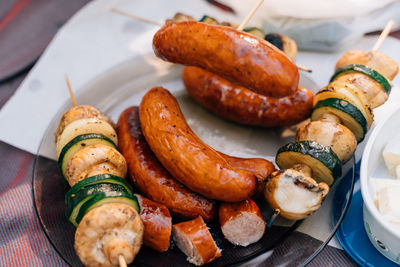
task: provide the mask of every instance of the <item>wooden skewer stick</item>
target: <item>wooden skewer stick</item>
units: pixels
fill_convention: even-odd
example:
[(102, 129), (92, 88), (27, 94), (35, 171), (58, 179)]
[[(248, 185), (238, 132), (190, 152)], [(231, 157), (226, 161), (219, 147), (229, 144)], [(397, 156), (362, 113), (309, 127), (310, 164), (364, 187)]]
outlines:
[(71, 101), (73, 106), (76, 107), (77, 105), (77, 104), (74, 93), (73, 94), (72, 88), (70, 82), (70, 81), (67, 74), (65, 74), (65, 78), (66, 82), (70, 95)]
[(300, 65), (296, 65), (299, 70), (305, 71), (309, 73), (313, 72), (312, 71), (312, 70), (304, 66)]
[(264, 0), (259, 0), (258, 2), (250, 12), (237, 29), (237, 30), (242, 31), (247, 24), (250, 20), (261, 5), (262, 4)]
[(120, 267), (127, 267), (127, 264), (123, 255), (121, 253), (119, 256), (119, 263)]
[(390, 20), (386, 25), (384, 29), (381, 33), (372, 50), (372, 51), (376, 51), (378, 50), (385, 39), (389, 34), (393, 26), (394, 22), (393, 20)]
[(110, 11), (114, 13), (128, 17), (142, 22), (152, 24), (158, 26), (163, 26), (163, 24), (145, 18), (139, 17), (129, 13), (123, 11), (115, 8), (111, 8)]

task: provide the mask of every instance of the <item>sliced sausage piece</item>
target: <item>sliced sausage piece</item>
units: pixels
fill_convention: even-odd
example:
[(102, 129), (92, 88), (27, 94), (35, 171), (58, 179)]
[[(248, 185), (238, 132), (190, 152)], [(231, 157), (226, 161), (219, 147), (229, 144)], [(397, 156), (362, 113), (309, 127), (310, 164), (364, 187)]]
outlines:
[(335, 154), (336, 154), (342, 163), (346, 162), (353, 154), (356, 149), (357, 145), (357, 141), (354, 134), (346, 127), (341, 124), (333, 122), (322, 120), (317, 121), (313, 121), (299, 128), (296, 135), (296, 141), (308, 141), (306, 140), (314, 141), (320, 144), (330, 146)]
[(266, 184), (264, 194), (267, 201), (271, 208), (279, 210), (281, 216), (290, 220), (298, 220), (306, 218), (319, 208), (329, 191), (329, 187), (325, 182), (317, 183), (311, 178), (298, 171), (291, 169), (287, 169), (283, 170), (277, 171), (272, 174)]
[(187, 66), (183, 70), (182, 78), (188, 93), (192, 96), (194, 100), (207, 109), (221, 117), (241, 124), (264, 127), (268, 128), (273, 127), (293, 125), (309, 117), (313, 107), (313, 93), (307, 89), (300, 88), (291, 96), (280, 98), (270, 98), (253, 92), (243, 87), (230, 82), (217, 75), (196, 67)]
[(153, 50), (157, 56), (164, 60), (185, 65), (190, 65), (200, 67), (263, 95), (274, 97), (281, 97), (291, 95), (297, 90), (299, 79), (299, 73), (296, 65), (280, 50), (268, 42), (251, 34), (234, 29), (230, 27), (215, 25), (192, 21), (184, 21), (186, 22), (174, 23), (165, 25), (154, 35), (153, 42)]
[(129, 175), (134, 185), (147, 197), (158, 203), (165, 205), (172, 213), (180, 217), (189, 218), (195, 218), (201, 215), (206, 221), (211, 220), (215, 217), (217, 210), (215, 202), (208, 199), (192, 191), (171, 176), (158, 160), (149, 147), (141, 131), (139, 119), (139, 107), (130, 107), (123, 111), (118, 120), (118, 137), (119, 149), (126, 159), (128, 164), (129, 171)]
[(175, 243), (182, 252), (186, 255), (189, 262), (199, 266), (203, 265), (212, 261), (221, 256), (221, 250), (219, 249), (214, 241), (212, 236), (202, 218), (200, 216), (195, 219), (173, 225), (173, 239)]
[(236, 203), (222, 203), (219, 209), (219, 220), (222, 232), (227, 240), (236, 245), (244, 246), (245, 247), (260, 240), (264, 233), (265, 232), (266, 224), (258, 207), (254, 201), (249, 198), (249, 199)]
[(127, 171), (127, 165), (124, 157), (114, 148), (101, 144), (97, 144), (88, 146), (76, 152), (67, 164), (65, 175), (68, 182), (71, 186), (87, 177), (107, 173), (123, 178), (125, 178)]
[(396, 62), (391, 58), (383, 53), (379, 51), (371, 51), (351, 50), (342, 55), (337, 62), (335, 69), (337, 69), (346, 65), (355, 64), (360, 64), (365, 65), (375, 70), (392, 81), (398, 72), (398, 66)]
[(181, 111), (178, 103), (169, 91), (160, 87), (155, 87), (148, 91), (142, 99), (140, 106), (140, 122), (143, 134), (150, 147), (165, 168), (177, 179), (191, 189), (209, 198), (229, 202), (234, 202), (245, 200), (255, 192), (257, 181), (255, 175), (247, 171), (232, 167), (219, 153), (201, 141), (189, 127)]
[(170, 245), (170, 240), (172, 228), (172, 219), (170, 214), (168, 210), (165, 206), (152, 201), (138, 194), (135, 194), (138, 200), (140, 208), (140, 216), (144, 225), (144, 230), (143, 241), (144, 245), (161, 252), (167, 251)]
[(123, 255), (127, 264), (131, 263), (140, 250), (142, 243), (144, 227), (139, 215), (135, 209), (125, 204), (119, 203), (109, 203), (90, 210), (84, 217), (78, 226), (75, 235), (74, 249), (82, 262), (85, 266), (119, 266), (119, 255)]

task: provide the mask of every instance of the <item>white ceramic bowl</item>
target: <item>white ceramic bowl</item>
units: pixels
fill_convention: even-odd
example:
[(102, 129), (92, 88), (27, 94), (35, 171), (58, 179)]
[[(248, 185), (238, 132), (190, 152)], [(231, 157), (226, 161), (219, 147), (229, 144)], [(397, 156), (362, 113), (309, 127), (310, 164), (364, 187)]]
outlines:
[(400, 135), (400, 108), (387, 116), (385, 120), (376, 126), (370, 137), (363, 153), (360, 174), (360, 178), (361, 190), (364, 203), (363, 208), (364, 226), (371, 242), (377, 250), (390, 260), (400, 264), (400, 231), (394, 226), (384, 219), (374, 204), (375, 196), (375, 189), (371, 181), (371, 177), (380, 178), (388, 178), (392, 177), (389, 173), (383, 160), (382, 151), (388, 140)]

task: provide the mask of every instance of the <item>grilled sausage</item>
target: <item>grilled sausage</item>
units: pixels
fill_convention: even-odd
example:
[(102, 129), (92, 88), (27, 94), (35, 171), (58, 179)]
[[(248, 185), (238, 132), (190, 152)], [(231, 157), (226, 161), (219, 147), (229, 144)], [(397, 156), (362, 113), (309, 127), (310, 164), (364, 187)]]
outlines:
[(291, 95), (297, 90), (299, 79), (299, 73), (295, 64), (281, 51), (270, 43), (251, 34), (239, 31), (233, 28), (224, 26), (214, 25), (191, 21), (184, 21), (186, 22), (174, 23), (165, 25), (154, 35), (153, 42), (153, 49), (156, 55), (162, 59), (170, 62), (201, 67), (211, 72), (219, 75), (231, 81), (239, 84), (249, 89), (261, 94), (274, 97), (281, 97)]
[(222, 232), (227, 240), (236, 245), (247, 246), (260, 240), (264, 233), (266, 226), (266, 224), (258, 207), (254, 201), (250, 199), (235, 203), (222, 203), (219, 209), (219, 220)]
[(140, 129), (139, 114), (139, 107), (130, 107), (123, 111), (118, 120), (118, 127), (119, 149), (126, 159), (128, 164), (129, 175), (134, 185), (146, 196), (156, 202), (164, 205), (174, 214), (186, 218), (195, 218), (200, 215), (206, 220), (210, 220), (215, 217), (217, 210), (214, 202), (191, 191), (169, 174), (157, 159), (149, 147)]
[(214, 241), (206, 225), (201, 217), (189, 221), (176, 224), (173, 227), (173, 238), (175, 243), (182, 252), (188, 257), (187, 260), (192, 263), (198, 266), (208, 263), (221, 256), (221, 250), (217, 246)]
[(157, 203), (138, 194), (134, 194), (137, 197), (140, 208), (140, 217), (144, 225), (143, 244), (155, 250), (162, 252), (167, 251), (170, 245), (170, 240), (172, 228), (172, 219), (169, 211), (166, 206)]
[(256, 179), (255, 175), (247, 171), (232, 167), (219, 153), (201, 141), (199, 137), (195, 135), (188, 125), (181, 111), (178, 103), (169, 91), (161, 87), (154, 87), (146, 93), (141, 102), (140, 107), (140, 122), (143, 134), (150, 147), (165, 168), (177, 179), (191, 189), (209, 198), (229, 202), (234, 202), (245, 200), (255, 192), (256, 186)]
[(307, 89), (300, 88), (291, 96), (280, 98), (270, 98), (253, 92), (243, 87), (230, 82), (222, 78), (217, 75), (196, 67), (187, 66), (183, 70), (183, 81), (188, 92), (193, 98), (197, 102), (212, 112), (223, 118), (234, 121), (241, 124), (264, 127), (274, 127), (292, 125), (306, 119), (311, 113), (313, 106), (313, 93)]

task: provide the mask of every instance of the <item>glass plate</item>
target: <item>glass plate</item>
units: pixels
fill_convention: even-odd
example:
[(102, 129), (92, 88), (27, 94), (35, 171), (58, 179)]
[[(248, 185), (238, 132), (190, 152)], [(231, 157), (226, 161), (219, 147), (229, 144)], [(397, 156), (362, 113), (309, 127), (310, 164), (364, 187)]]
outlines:
[[(199, 137), (214, 148), (228, 154), (243, 157), (263, 157), (274, 162), (276, 151), (283, 145), (293, 140), (297, 126), (275, 129), (262, 129), (243, 126), (220, 119), (202, 108), (189, 97), (180, 78), (182, 67), (163, 62), (151, 55), (129, 60), (101, 74), (79, 91), (76, 96), (78, 104), (88, 104), (96, 107), (116, 121), (120, 113), (129, 106), (138, 105), (145, 92), (153, 86), (162, 86), (168, 89), (176, 96), (188, 123)], [(253, 266), (259, 263), (292, 265), (296, 266), (310, 262), (325, 246), (334, 234), (344, 215), (348, 206), (354, 181), (354, 158), (344, 166), (343, 174), (348, 174), (337, 180), (322, 207), (312, 216), (301, 222), (292, 222), (279, 217), (268, 230), (260, 241), (247, 247), (235, 247), (224, 239), (217, 223), (208, 224), (218, 245), (223, 251), (223, 256), (208, 265), (213, 266), (239, 265)], [(33, 170), (33, 193), (36, 212), (45, 233), (56, 250), (67, 263), (73, 266), (82, 265), (74, 251), (73, 244), (75, 229), (68, 221), (65, 215), (64, 197), (69, 187), (60, 174), (55, 159), (54, 133), (62, 114), (71, 107), (69, 99), (55, 116), (44, 136), (38, 151)], [(191, 266), (182, 252), (172, 245), (166, 253), (159, 253), (143, 246), (135, 261), (135, 265), (148, 266)], [(300, 75), (300, 86), (309, 88), (315, 92), (319, 89), (308, 76)], [(258, 203), (267, 221), (273, 213), (265, 203)], [(340, 191), (342, 198), (335, 199), (337, 208), (334, 215), (337, 220), (333, 223), (332, 216), (333, 196)]]

